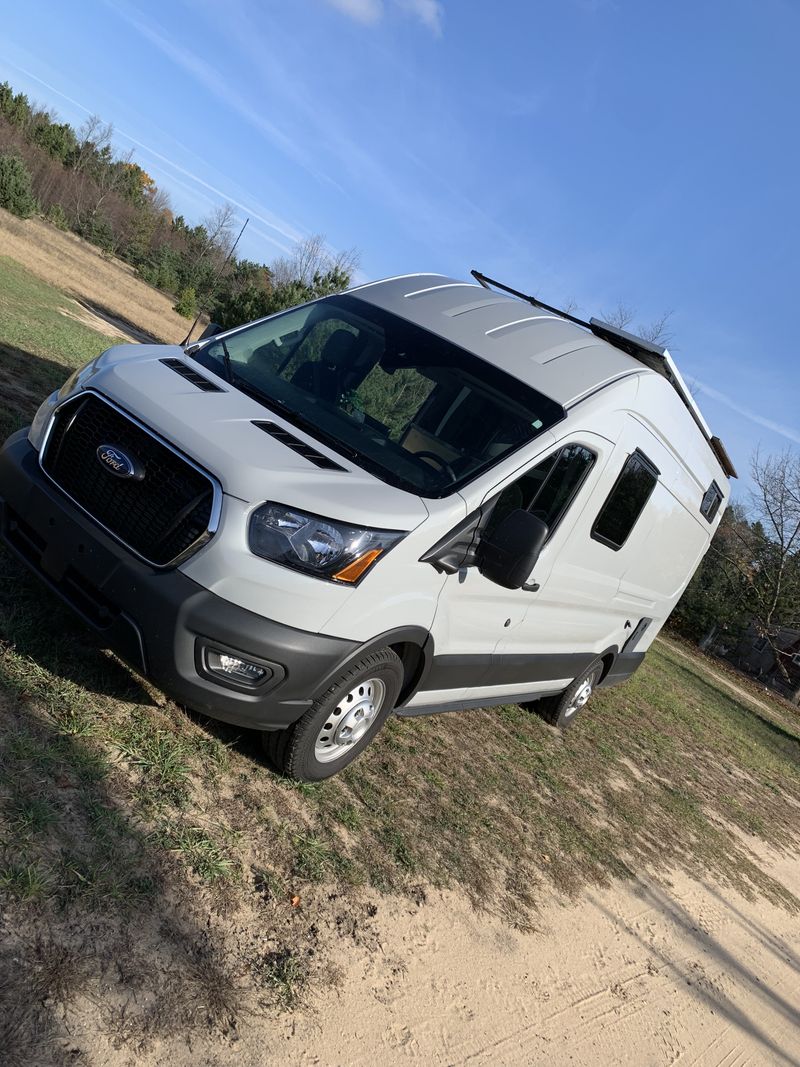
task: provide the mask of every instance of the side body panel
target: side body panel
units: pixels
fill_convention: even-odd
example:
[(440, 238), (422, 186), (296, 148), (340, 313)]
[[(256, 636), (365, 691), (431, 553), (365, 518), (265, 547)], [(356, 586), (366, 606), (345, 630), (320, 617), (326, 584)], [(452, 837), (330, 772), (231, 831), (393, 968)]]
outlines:
[[(440, 595), (433, 630), (436, 653), (425, 687), (408, 705), (414, 708), (473, 699), (500, 702), (506, 697), (562, 691), (598, 654), (621, 651), (632, 634), (636, 633), (636, 653), (643, 653), (663, 625), (704, 554), (719, 517), (711, 525), (700, 516), (700, 501), (712, 478), (727, 489), (727, 483), (689, 414), (666, 383), (654, 375), (641, 375), (610, 387), (575, 408), (561, 425), (551, 451), (562, 444), (579, 443), (597, 456), (592, 470), (541, 555), (528, 583), (539, 585), (536, 590), (486, 590), (488, 584), (474, 567), (448, 577)], [(658, 482), (625, 543), (617, 551), (591, 536), (594, 523), (629, 456), (638, 449), (659, 469)], [(517, 472), (490, 488), (482, 498), (487, 499), (518, 476)], [(672, 437), (669, 443), (657, 427), (663, 416)]]

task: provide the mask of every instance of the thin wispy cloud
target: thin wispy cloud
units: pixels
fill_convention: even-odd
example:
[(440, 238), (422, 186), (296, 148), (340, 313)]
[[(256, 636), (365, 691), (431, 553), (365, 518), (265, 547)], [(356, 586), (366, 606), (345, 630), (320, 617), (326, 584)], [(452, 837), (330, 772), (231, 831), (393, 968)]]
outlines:
[(358, 22), (368, 25), (377, 23), (383, 17), (384, 9), (382, 0), (325, 0), (328, 4), (347, 16)]
[(726, 394), (700, 381), (695, 379), (694, 384), (706, 395), (724, 405), (750, 421), (767, 429), (791, 441), (796, 444), (800, 444), (800, 434), (795, 429), (768, 418), (739, 404)]
[[(285, 240), (279, 240), (274, 236), (253, 228), (258, 235), (285, 254), (291, 251), (291, 246), (303, 237), (305, 232), (291, 223), (276, 216), (264, 208), (248, 203), (207, 181), (119, 127), (114, 126), (114, 136), (121, 137), (169, 168), (167, 172), (168, 180), (195, 194), (197, 185), (214, 197), (202, 196), (206, 201), (212, 204), (221, 200), (229, 203), (247, 216), (258, 221)], [(30, 71), (10, 63), (26, 77), (39, 84), (55, 95), (67, 101), (88, 116), (94, 113), (89, 108)], [(186, 185), (168, 171), (173, 171), (188, 179), (193, 185)]]
[(205, 59), (160, 33), (154, 24), (139, 17), (124, 4), (106, 0), (106, 4), (118, 15), (172, 61), (202, 84), (210, 92), (230, 107), (257, 129), (277, 148), (317, 179), (338, 186), (334, 179), (320, 169), (310, 154), (300, 147), (296, 139), (253, 107), (246, 99), (230, 87), (227, 81), (219, 76), (218, 70)]
[[(441, 36), (443, 30), (444, 8), (442, 0), (393, 0), (395, 5), (407, 14), (415, 18), (436, 36)], [(384, 0), (324, 0), (332, 7), (356, 21), (365, 25), (375, 25), (381, 21), (386, 11)]]
[(415, 17), (432, 32), (437, 36), (441, 36), (443, 29), (444, 7), (440, 0), (396, 0), (399, 6), (407, 12)]
[[(248, 62), (250, 75), (258, 78), (275, 113), (283, 115), (293, 132), (291, 159), (312, 158), (321, 166), (327, 166), (341, 181), (328, 180), (346, 197), (369, 195), (381, 204), (384, 212), (408, 223), (441, 254), (443, 243), (452, 243), (471, 228), (506, 249), (526, 253), (514, 234), (506, 232), (488, 212), (449, 183), (440, 169), (404, 151), (417, 173), (401, 173), (395, 163), (389, 167), (383, 155), (369, 150), (359, 130), (350, 129), (348, 111), (330, 107), (298, 73), (299, 69), (272, 31), (267, 39), (249, 3), (231, 0), (223, 17), (212, 3), (206, 9), (212, 32), (226, 37), (237, 49), (241, 60), (237, 69), (244, 73)], [(230, 84), (221, 82), (202, 58), (167, 39), (160, 26), (128, 11), (125, 5), (117, 2), (110, 5), (157, 47), (197, 79), (216, 97), (260, 129), (257, 116)], [(267, 137), (275, 147), (284, 149), (284, 142)]]

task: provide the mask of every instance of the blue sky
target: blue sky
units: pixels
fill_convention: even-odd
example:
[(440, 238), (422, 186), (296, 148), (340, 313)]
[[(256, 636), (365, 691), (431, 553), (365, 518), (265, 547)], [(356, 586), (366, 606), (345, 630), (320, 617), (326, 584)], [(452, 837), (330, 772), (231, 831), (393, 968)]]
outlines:
[(359, 247), (363, 279), (427, 269), (464, 277), (473, 266), (552, 303), (574, 301), (587, 317), (625, 302), (646, 322), (671, 309), (672, 351), (684, 375), (700, 384), (700, 406), (743, 474), (758, 443), (767, 451), (800, 446), (800, 376), (795, 349), (799, 238), (800, 5), (791, 0), (674, 0), (669, 4), (638, 0), (493, 0), (228, 0), (220, 2), (84, 0), (77, 6), (43, 0), (6, 9), (0, 49), (0, 76), (78, 126), (91, 111), (114, 123), (119, 149), (128, 150), (169, 191), (174, 208), (196, 222), (225, 199), (251, 220), (240, 251), (267, 262), (305, 234), (323, 232), (333, 248)]

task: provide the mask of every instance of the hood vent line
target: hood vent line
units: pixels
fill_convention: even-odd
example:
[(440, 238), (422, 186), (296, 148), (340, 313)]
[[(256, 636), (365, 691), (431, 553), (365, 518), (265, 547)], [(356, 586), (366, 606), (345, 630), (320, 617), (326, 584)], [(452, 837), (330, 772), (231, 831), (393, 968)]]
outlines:
[(224, 389), (198, 372), (179, 358), (163, 358), (158, 361), (165, 365), (202, 391), (207, 392), (226, 392)]
[(253, 420), (253, 425), (265, 432), (300, 455), (319, 468), (347, 472), (345, 468), (320, 452), (304, 441), (296, 437), (284, 428), (270, 421), (261, 421)]

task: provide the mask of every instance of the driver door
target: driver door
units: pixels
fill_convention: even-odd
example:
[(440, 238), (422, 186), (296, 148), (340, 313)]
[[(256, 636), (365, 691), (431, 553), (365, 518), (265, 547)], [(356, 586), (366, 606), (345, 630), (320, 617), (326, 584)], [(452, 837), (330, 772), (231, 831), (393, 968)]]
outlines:
[[(516, 677), (520, 664), (510, 664), (514, 669), (508, 678), (509, 657), (523, 656), (530, 663), (532, 649), (523, 624), (538, 593), (528, 589), (508, 590), (485, 578), (475, 565), (448, 576), (440, 594), (432, 631), (437, 652), (424, 691), (411, 704), (445, 703), (518, 693), (521, 687)], [(535, 583), (538, 591), (546, 586), (558, 554), (559, 531), (567, 531), (577, 499), (589, 495), (588, 482), (595, 481), (598, 463), (603, 466), (614, 445), (596, 434), (573, 434), (550, 450), (546, 457), (492, 489), (483, 506), (494, 504), (483, 529), (490, 530), (517, 508), (528, 509), (549, 525), (550, 533), (529, 582)], [(538, 691), (535, 685), (527, 687), (529, 692)]]

